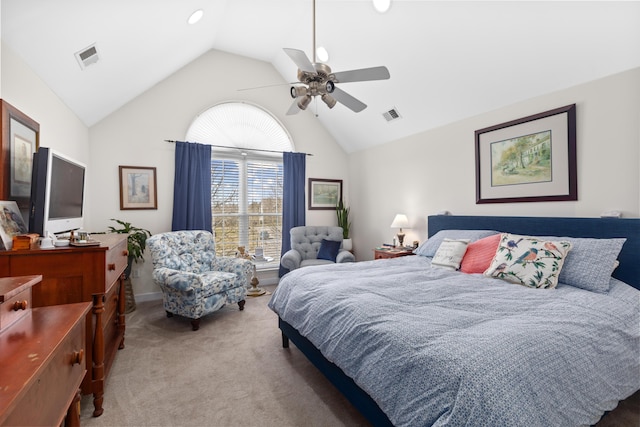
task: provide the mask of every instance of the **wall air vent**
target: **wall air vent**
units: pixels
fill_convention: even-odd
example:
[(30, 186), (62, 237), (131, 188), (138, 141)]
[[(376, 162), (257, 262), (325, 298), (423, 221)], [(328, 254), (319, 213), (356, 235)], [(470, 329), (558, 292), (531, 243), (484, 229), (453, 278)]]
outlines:
[(80, 51), (75, 53), (75, 55), (80, 65), (83, 70), (90, 65), (95, 64), (99, 59), (99, 57), (95, 43)]
[(394, 121), (401, 118), (400, 114), (399, 113), (395, 107), (383, 113), (383, 117), (389, 122)]

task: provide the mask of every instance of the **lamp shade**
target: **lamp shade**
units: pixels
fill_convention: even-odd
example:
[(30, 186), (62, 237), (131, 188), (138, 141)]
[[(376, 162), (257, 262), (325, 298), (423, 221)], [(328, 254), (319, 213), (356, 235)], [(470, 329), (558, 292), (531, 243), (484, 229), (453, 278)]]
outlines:
[(391, 228), (408, 228), (409, 226), (409, 222), (407, 216), (404, 214), (396, 214), (396, 215), (391, 225)]

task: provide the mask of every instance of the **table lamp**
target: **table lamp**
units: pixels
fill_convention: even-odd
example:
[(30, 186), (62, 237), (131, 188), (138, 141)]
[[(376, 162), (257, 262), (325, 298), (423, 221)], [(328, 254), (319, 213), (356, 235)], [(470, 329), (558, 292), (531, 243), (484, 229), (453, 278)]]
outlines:
[(403, 242), (405, 235), (402, 230), (403, 227), (408, 229), (409, 225), (407, 216), (404, 214), (396, 214), (396, 215), (391, 225), (391, 228), (399, 228), (399, 231), (397, 235), (399, 243), (399, 246), (403, 247)]

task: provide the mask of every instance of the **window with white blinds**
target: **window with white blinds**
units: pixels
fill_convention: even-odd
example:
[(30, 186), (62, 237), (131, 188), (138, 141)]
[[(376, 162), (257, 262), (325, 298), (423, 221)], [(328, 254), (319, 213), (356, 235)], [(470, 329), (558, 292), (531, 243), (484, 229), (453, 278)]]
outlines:
[(244, 246), (249, 253), (255, 254), (257, 249), (262, 249), (265, 258), (278, 261), (280, 257), (282, 225), (282, 194), (283, 172), (282, 161), (253, 159), (248, 155), (240, 159), (228, 158), (218, 158), (214, 155), (211, 162), (212, 189), (211, 200), (212, 204), (213, 226), (216, 238), (216, 251), (219, 255), (234, 256), (238, 246)]
[(267, 261), (256, 263), (257, 268), (277, 268), (279, 264), (282, 229), (282, 192), (283, 178), (282, 151), (295, 151), (289, 133), (272, 114), (260, 107), (246, 102), (223, 102), (207, 109), (194, 118), (186, 134), (186, 141), (212, 145), (211, 174), (211, 198), (213, 230), (215, 234), (216, 255), (235, 256), (238, 246), (243, 246), (252, 256), (261, 250)]

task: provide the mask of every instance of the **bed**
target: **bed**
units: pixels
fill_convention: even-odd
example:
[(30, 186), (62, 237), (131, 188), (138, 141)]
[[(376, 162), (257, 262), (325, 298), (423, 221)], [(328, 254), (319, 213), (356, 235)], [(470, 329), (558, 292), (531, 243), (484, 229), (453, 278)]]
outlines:
[[(292, 341), (374, 425), (521, 425), (534, 426), (595, 424), (603, 414), (615, 408), (618, 403), (640, 389), (640, 262), (640, 219), (453, 216), (430, 216), (428, 220), (429, 240), (418, 249), (418, 256), (298, 269), (283, 276), (268, 305), (278, 315), (284, 348)], [(481, 274), (468, 274), (430, 265), (444, 240), (480, 240), (498, 233), (506, 246), (520, 240), (505, 238), (539, 236), (540, 244), (571, 243), (571, 249), (565, 255), (555, 289), (536, 289)], [(504, 271), (496, 268), (497, 277)]]

